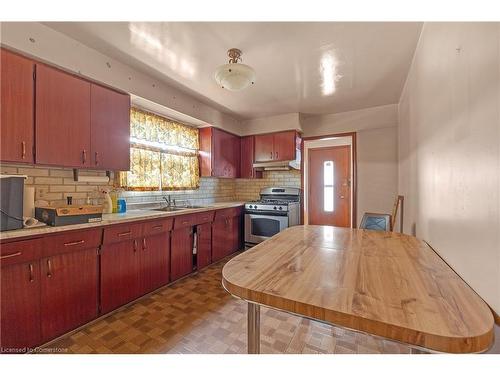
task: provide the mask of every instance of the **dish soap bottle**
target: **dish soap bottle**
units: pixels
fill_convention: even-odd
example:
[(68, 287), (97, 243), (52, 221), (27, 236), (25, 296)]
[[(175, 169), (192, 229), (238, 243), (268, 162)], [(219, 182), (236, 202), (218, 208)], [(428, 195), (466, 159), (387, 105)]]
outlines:
[(104, 194), (103, 213), (109, 213), (109, 214), (113, 212), (113, 206), (111, 198), (109, 193), (107, 190), (103, 190), (102, 193)]
[(117, 191), (113, 190), (109, 192), (109, 195), (111, 199), (112, 205), (112, 213), (116, 213), (118, 212), (117, 199)]

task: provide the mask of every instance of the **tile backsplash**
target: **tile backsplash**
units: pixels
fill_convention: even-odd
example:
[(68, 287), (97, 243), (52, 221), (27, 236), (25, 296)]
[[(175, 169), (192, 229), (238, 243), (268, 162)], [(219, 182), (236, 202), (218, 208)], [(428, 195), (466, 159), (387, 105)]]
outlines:
[[(149, 192), (141, 192), (127, 191), (122, 193), (130, 207), (164, 202), (162, 196), (169, 196), (181, 204), (187, 202), (194, 205), (200, 205), (226, 201), (246, 201), (258, 199), (260, 190), (265, 187), (272, 186), (283, 186), (300, 187), (300, 171), (272, 171), (264, 173), (264, 179), (240, 179), (200, 178), (200, 188), (196, 190)], [(109, 183), (100, 185), (94, 183), (73, 181), (73, 169), (65, 168), (30, 166), (11, 164), (0, 164), (0, 173), (11, 174), (23, 174), (28, 176), (26, 186), (35, 186), (35, 200), (46, 200), (52, 205), (65, 204), (67, 196), (73, 196), (73, 204), (83, 204), (87, 197), (102, 202), (100, 191), (105, 188), (112, 188), (114, 180), (113, 172)], [(105, 171), (80, 170), (80, 175), (91, 176), (105, 176)]]

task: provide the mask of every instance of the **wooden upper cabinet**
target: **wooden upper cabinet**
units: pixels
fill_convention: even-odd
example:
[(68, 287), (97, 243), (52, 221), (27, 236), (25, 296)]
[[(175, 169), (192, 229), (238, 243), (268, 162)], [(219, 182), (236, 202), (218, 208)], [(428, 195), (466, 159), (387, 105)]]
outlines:
[(287, 131), (268, 134), (258, 135), (255, 136), (255, 162), (262, 162), (292, 160), (296, 159), (296, 145), (297, 133), (293, 129), (292, 131)]
[(288, 131), (284, 132), (274, 133), (274, 161), (293, 160), (296, 158), (296, 131)]
[(241, 138), (240, 169), (240, 177), (249, 179), (254, 178), (262, 178), (262, 171), (257, 171), (253, 168), (254, 158), (254, 144), (255, 136), (247, 136)]
[(130, 96), (95, 84), (91, 84), (91, 145), (90, 166), (96, 169), (100, 169), (126, 171), (130, 169)]
[(90, 83), (84, 80), (56, 69), (40, 64), (36, 68), (36, 164), (65, 166), (78, 168), (89, 167), (91, 163), (90, 150), (91, 137), (90, 128)]
[(240, 169), (240, 137), (216, 128), (211, 127), (200, 129), (200, 169), (202, 178), (210, 176), (215, 177), (235, 178), (239, 177)]
[(265, 134), (263, 135), (255, 135), (255, 162), (265, 162), (272, 161), (274, 153), (274, 134)]
[(15, 54), (1, 48), (1, 109), (0, 131), (1, 135), (0, 148), (0, 160), (10, 162), (34, 163), (34, 158), (33, 154), (34, 140), (34, 62), (28, 59)]

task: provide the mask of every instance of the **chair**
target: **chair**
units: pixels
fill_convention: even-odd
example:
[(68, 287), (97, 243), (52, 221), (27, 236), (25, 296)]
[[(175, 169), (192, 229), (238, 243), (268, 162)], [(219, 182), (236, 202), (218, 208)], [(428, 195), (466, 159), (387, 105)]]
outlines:
[(391, 214), (369, 213), (364, 214), (359, 227), (361, 229), (366, 229), (384, 231), (394, 231), (395, 228), (396, 218), (398, 212), (399, 206), (401, 206), (400, 215), (400, 232), (403, 233), (403, 216), (404, 196), (398, 195), (395, 200)]

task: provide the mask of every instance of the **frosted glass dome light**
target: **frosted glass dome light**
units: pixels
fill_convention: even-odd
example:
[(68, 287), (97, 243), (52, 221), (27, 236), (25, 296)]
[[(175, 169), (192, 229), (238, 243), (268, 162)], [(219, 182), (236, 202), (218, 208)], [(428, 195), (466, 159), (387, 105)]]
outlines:
[(230, 58), (229, 63), (218, 67), (215, 72), (214, 77), (218, 85), (223, 88), (232, 91), (238, 91), (242, 90), (255, 82), (256, 75), (254, 69), (247, 65), (237, 62), (241, 60), (241, 51), (234, 48), (227, 51)]

